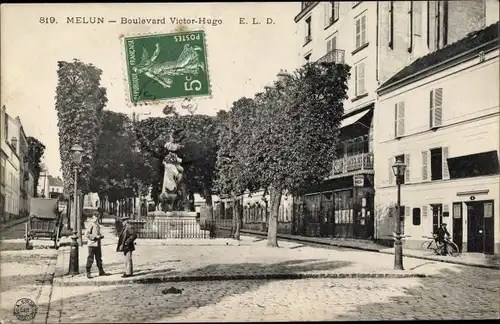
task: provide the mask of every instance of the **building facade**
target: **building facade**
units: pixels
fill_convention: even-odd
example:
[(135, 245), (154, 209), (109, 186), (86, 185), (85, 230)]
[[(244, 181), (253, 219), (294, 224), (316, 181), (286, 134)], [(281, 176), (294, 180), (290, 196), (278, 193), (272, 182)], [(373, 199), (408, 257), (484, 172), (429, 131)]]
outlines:
[(0, 108), (0, 222), (4, 222), (6, 219), (6, 185), (7, 185), (6, 181), (7, 177), (6, 168), (7, 168), (8, 150), (7, 145), (5, 141), (6, 136), (5, 129), (5, 124), (6, 120), (4, 110), (5, 112), (5, 107)]
[(312, 236), (327, 236), (357, 238), (372, 238), (374, 231), (373, 205), (374, 201), (373, 178), (373, 143), (372, 139), (373, 127), (372, 122), (376, 99), (377, 79), (377, 21), (379, 6), (378, 2), (348, 1), (336, 2), (302, 2), (301, 9), (295, 20), (297, 24), (299, 37), (303, 40), (300, 50), (300, 64), (310, 61), (346, 63), (351, 67), (351, 77), (349, 81), (349, 98), (344, 103), (344, 118), (341, 125), (340, 138), (341, 143), (337, 150), (337, 157), (333, 163), (332, 174), (321, 185), (310, 188), (305, 196), (294, 199), (294, 228), (297, 234)]
[[(440, 41), (429, 38), (429, 54), (403, 68), (385, 82), (378, 91), (379, 103), (375, 112), (375, 149), (376, 223), (376, 238), (381, 240), (388, 239), (393, 233), (397, 219), (394, 207), (396, 200), (396, 183), (391, 167), (396, 157), (401, 158), (407, 166), (406, 173), (401, 178), (401, 219), (405, 236), (404, 245), (408, 248), (420, 248), (425, 236), (430, 237), (441, 223), (447, 223), (453, 240), (462, 251), (500, 254), (500, 183), (498, 155), (499, 141), (499, 92), (498, 3), (495, 23), (485, 27), (495, 17), (488, 16), (490, 1), (466, 1), (453, 3), (449, 1), (448, 5), (448, 43), (443, 41), (447, 36), (437, 34)], [(451, 11), (450, 7), (460, 4), (467, 6), (467, 11), (460, 14)], [(467, 15), (468, 28), (453, 21), (452, 15), (457, 15), (456, 19), (465, 19), (459, 15)], [(432, 30), (427, 34), (434, 35)]]

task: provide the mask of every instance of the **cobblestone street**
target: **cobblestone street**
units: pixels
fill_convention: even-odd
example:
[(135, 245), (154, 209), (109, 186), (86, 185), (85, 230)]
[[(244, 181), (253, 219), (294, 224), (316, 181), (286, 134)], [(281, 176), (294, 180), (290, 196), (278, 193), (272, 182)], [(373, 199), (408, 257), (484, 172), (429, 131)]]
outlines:
[[(86, 322), (94, 323), (103, 322), (199, 321), (276, 321), (337, 320), (474, 319), (499, 318), (499, 292), (498, 271), (457, 266), (445, 271), (436, 278), (377, 279), (320, 279), (267, 281), (259, 280), (188, 282), (141, 285), (54, 287), (48, 323)], [(180, 294), (163, 294), (162, 291), (173, 286), (184, 291)]]
[[(27, 297), (38, 303), (38, 311), (34, 323), (78, 323), (194, 321), (200, 322), (241, 321), (369, 320), (440, 319), (472, 319), (499, 318), (500, 290), (499, 271), (495, 270), (405, 258), (406, 272), (419, 270), (433, 277), (419, 278), (326, 278), (291, 280), (204, 280), (193, 282), (170, 282), (151, 284), (123, 283), (120, 276), (121, 261), (113, 251), (115, 241), (113, 237), (104, 248), (105, 266), (115, 275), (87, 280), (84, 276), (56, 278), (52, 286), (52, 276), (56, 273), (67, 269), (66, 250), (62, 248), (57, 262), (60, 269), (56, 271), (56, 251), (39, 247), (29, 251), (13, 248), (16, 239), (1, 243), (10, 248), (2, 252), (1, 303), (0, 316), (4, 323), (22, 323), (12, 314), (12, 308), (17, 299)], [(210, 246), (206, 243), (191, 241), (176, 246), (161, 244), (157, 241), (138, 240), (136, 260), (137, 276), (152, 277), (171, 272), (181, 275), (196, 275), (202, 277), (210, 274), (273, 273), (287, 271), (291, 273), (324, 272), (387, 272), (392, 266), (390, 255), (342, 249), (325, 249), (309, 247), (290, 242), (280, 242), (281, 249), (265, 248), (265, 241), (245, 236), (239, 245), (225, 245), (224, 241), (219, 241)], [(168, 294), (165, 290), (172, 287), (182, 290), (181, 294)], [(86, 255), (84, 246), (80, 251), (81, 265)], [(69, 282), (79, 285), (62, 285)], [(21, 262), (23, 271), (19, 272)]]

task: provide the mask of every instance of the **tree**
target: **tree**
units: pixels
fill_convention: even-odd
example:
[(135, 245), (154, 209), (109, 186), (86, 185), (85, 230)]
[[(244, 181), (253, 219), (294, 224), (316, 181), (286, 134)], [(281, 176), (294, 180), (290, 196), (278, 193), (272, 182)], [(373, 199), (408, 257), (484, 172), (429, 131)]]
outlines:
[(29, 166), (33, 173), (34, 177), (34, 197), (38, 197), (38, 193), (37, 191), (40, 173), (42, 169), (41, 161), (42, 159), (46, 148), (44, 144), (37, 139), (33, 137), (29, 136), (27, 139), (28, 145), (28, 155), (27, 157)]
[(100, 86), (102, 71), (93, 65), (83, 63), (76, 59), (71, 62), (59, 61), (57, 73), (58, 77), (58, 84), (56, 90), (56, 103), (55, 107), (57, 111), (59, 132), (60, 154), (63, 174), (65, 195), (73, 196), (74, 179), (72, 170), (71, 147), (78, 142), (84, 149), (84, 153), (80, 167), (79, 187), (84, 194), (89, 192), (91, 170), (94, 163), (97, 148), (101, 125), (102, 111), (107, 102), (106, 89)]
[(163, 166), (162, 162), (167, 153), (164, 147), (170, 133), (174, 131), (179, 133), (178, 139), (182, 145), (179, 156), (183, 161), (182, 165), (184, 169), (184, 177), (183, 181), (187, 191), (191, 194), (197, 193), (203, 196), (211, 205), (211, 199), (216, 156), (217, 152), (217, 126), (215, 117), (193, 114), (181, 116), (174, 115), (161, 118), (148, 118), (137, 123), (135, 128), (141, 151), (146, 152), (152, 157), (157, 158), (157, 171), (158, 178), (154, 182), (152, 190), (153, 199), (156, 199), (161, 190), (163, 171)]
[(138, 148), (133, 128), (132, 122), (128, 116), (124, 114), (106, 110), (103, 113), (101, 132), (99, 139), (97, 152), (91, 179), (91, 190), (98, 193), (102, 202), (107, 196), (110, 202), (130, 197), (130, 194), (136, 192), (139, 196), (147, 194), (147, 190), (152, 181), (156, 177), (154, 163), (147, 152), (140, 152)]
[(256, 95), (257, 110), (256, 121), (253, 125), (254, 137), (251, 143), (252, 153), (250, 157), (247, 172), (258, 179), (263, 188), (268, 188), (270, 196), (270, 213), (268, 231), (268, 246), (277, 246), (277, 229), (278, 213), (282, 195), (286, 192), (295, 195), (301, 194), (314, 183), (319, 183), (328, 176), (331, 170), (338, 138), (339, 126), (344, 112), (343, 100), (347, 99), (347, 82), (350, 68), (346, 65), (331, 63), (310, 63), (292, 73), (281, 73), (278, 80), (262, 94)]
[(255, 179), (251, 173), (247, 173), (246, 169), (250, 167), (251, 153), (251, 143), (253, 139), (253, 133), (256, 110), (256, 106), (253, 100), (248, 98), (242, 98), (234, 103), (229, 113), (220, 115), (220, 125), (218, 135), (218, 153), (216, 165), (217, 175), (216, 187), (219, 194), (231, 197), (233, 202), (233, 223), (235, 226), (234, 238), (239, 240), (242, 217), (242, 209), (237, 207), (237, 201), (236, 197), (242, 195), (246, 189), (253, 189), (257, 187)]

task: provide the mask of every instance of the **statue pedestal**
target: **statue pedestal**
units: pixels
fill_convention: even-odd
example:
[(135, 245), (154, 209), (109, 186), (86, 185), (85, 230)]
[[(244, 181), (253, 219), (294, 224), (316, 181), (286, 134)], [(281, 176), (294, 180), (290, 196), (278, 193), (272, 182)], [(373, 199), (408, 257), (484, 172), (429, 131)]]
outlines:
[(197, 214), (196, 212), (182, 211), (171, 211), (167, 212), (159, 211), (154, 211), (149, 213), (148, 214), (148, 218), (152, 219), (153, 220), (187, 220), (191, 219), (195, 221)]
[(151, 231), (160, 235), (160, 237), (169, 238), (183, 238), (190, 235), (195, 235), (192, 233), (199, 231), (199, 225), (196, 219), (197, 212), (179, 211), (171, 211), (169, 212), (155, 211), (148, 213), (147, 221), (151, 223), (150, 228)]

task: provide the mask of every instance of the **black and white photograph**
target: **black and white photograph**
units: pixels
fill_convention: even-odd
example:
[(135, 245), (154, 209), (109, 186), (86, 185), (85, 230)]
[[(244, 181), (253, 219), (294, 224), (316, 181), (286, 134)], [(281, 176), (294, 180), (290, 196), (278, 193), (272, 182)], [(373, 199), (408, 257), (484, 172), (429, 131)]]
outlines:
[(499, 0), (419, 1), (84, 3), (3, 3), (0, 7), (0, 323), (154, 323), (475, 320), (500, 319), (500, 133)]

